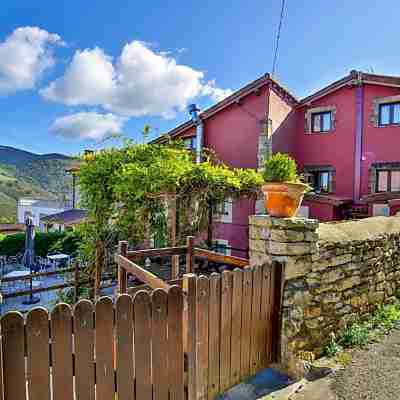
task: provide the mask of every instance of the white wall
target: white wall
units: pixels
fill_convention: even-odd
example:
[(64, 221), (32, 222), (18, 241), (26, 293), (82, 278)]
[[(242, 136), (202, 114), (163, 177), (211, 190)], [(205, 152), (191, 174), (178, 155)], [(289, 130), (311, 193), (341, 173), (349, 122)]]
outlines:
[(18, 202), (17, 211), (17, 215), (18, 223), (25, 223), (25, 217), (26, 213), (30, 213), (31, 218), (32, 216), (33, 225), (40, 228), (41, 231), (44, 231), (44, 226), (40, 224), (40, 218), (46, 216), (54, 214), (61, 212), (65, 210), (65, 208), (47, 207), (35, 204), (36, 200), (23, 199)]

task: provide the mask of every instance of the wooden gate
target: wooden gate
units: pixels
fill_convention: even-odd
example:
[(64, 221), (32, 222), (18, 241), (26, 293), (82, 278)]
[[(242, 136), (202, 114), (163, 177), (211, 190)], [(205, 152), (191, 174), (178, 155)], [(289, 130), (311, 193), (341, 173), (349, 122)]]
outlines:
[(188, 298), (188, 356), (189, 360), (188, 391), (190, 400), (212, 400), (219, 394), (263, 369), (277, 360), (279, 339), (281, 282), (281, 264), (274, 264), (251, 268), (237, 269), (219, 274), (213, 273), (210, 277), (190, 275), (186, 276), (185, 288)]

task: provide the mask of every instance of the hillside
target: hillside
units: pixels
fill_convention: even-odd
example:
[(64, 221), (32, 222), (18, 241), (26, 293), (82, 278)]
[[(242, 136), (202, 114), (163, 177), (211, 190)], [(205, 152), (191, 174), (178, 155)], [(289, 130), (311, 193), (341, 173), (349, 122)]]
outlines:
[(10, 147), (4, 146), (0, 146), (0, 223), (9, 222), (14, 222), (16, 217), (17, 198), (24, 197), (47, 198), (51, 199), (55, 198), (62, 199), (69, 195), (71, 190), (71, 178), (65, 172), (65, 168), (73, 163), (73, 159), (64, 155), (54, 153), (41, 155)]

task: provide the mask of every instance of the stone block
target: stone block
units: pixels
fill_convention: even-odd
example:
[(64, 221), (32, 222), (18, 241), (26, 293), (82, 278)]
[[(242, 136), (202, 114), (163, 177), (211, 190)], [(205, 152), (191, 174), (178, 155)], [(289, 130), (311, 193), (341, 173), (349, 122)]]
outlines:
[(280, 230), (274, 229), (270, 231), (271, 233), (270, 237), (272, 241), (287, 243), (296, 242), (304, 242), (305, 240), (305, 236), (304, 232), (300, 231), (290, 230)]
[(306, 242), (292, 243), (283, 243), (272, 241), (268, 242), (268, 250), (271, 255), (287, 255), (294, 256), (309, 255), (317, 251), (316, 247), (313, 247), (311, 243)]
[(305, 232), (304, 233), (305, 237), (305, 241), (310, 242), (317, 242), (319, 237), (317, 232), (311, 231), (307, 231)]
[(322, 311), (320, 307), (310, 307), (305, 309), (304, 314), (306, 318), (315, 318), (321, 316), (321, 313)]
[(285, 265), (285, 279), (288, 280), (295, 279), (307, 275), (311, 270), (311, 261), (309, 255), (304, 257), (287, 257)]
[(300, 306), (303, 308), (312, 302), (312, 295), (307, 291), (296, 291), (293, 296), (293, 304)]
[(260, 266), (271, 263), (271, 259), (270, 255), (265, 252), (259, 252), (250, 250), (249, 254), (250, 262), (250, 266)]
[(339, 294), (334, 292), (329, 292), (331, 293), (327, 293), (323, 296), (322, 301), (325, 304), (329, 304), (339, 302), (341, 298)]
[(321, 271), (326, 269), (330, 267), (333, 267), (350, 263), (351, 261), (352, 255), (350, 254), (342, 254), (344, 255), (337, 256), (327, 259), (322, 259), (318, 261), (314, 261), (312, 269), (314, 271)]
[(322, 276), (322, 282), (332, 283), (342, 279), (344, 278), (344, 274), (343, 270), (339, 269), (335, 268), (337, 269), (330, 269), (326, 271), (325, 272)]
[(251, 225), (249, 228), (249, 233), (250, 241), (253, 240), (269, 240), (270, 238), (271, 233), (270, 229), (266, 227), (260, 226)]
[(352, 288), (361, 284), (361, 279), (359, 275), (355, 275), (351, 277), (345, 279), (340, 282), (338, 282), (337, 287), (338, 290), (343, 291)]
[(369, 303), (374, 304), (378, 303), (382, 303), (383, 302), (385, 297), (385, 293), (383, 292), (373, 292), (368, 295), (368, 299)]

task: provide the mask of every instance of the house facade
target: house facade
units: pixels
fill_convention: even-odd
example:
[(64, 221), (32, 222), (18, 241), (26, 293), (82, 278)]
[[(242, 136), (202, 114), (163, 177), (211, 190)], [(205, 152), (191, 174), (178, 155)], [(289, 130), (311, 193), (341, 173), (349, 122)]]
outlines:
[(56, 200), (37, 199), (25, 198), (19, 198), (17, 205), (17, 222), (20, 224), (25, 224), (26, 218), (29, 217), (33, 220), (33, 225), (43, 232), (45, 231), (45, 226), (42, 220), (44, 217), (62, 212), (71, 208), (72, 207), (72, 203), (68, 201), (63, 202)]
[[(367, 74), (359, 71), (351, 71), (348, 75), (303, 99), (299, 100), (278, 82), (266, 74), (200, 114), (202, 125), (203, 145), (214, 150), (220, 159), (232, 167), (261, 168), (264, 159), (273, 153), (282, 152), (290, 154), (296, 161), (306, 180), (314, 187), (314, 191), (305, 197), (300, 211), (302, 215), (325, 221), (372, 215), (388, 215), (400, 210), (400, 149), (400, 77)], [(243, 199), (231, 202), (229, 198), (217, 216), (214, 236), (217, 244), (238, 255), (248, 247), (248, 215), (262, 211), (262, 201)], [(184, 139), (191, 148), (196, 146), (196, 126), (193, 121), (189, 121), (168, 132), (168, 137)], [(161, 142), (166, 139), (162, 137), (155, 142)]]

